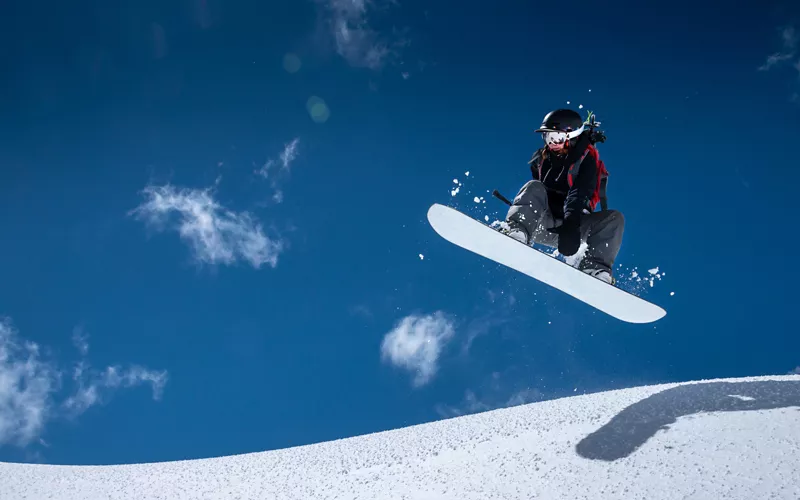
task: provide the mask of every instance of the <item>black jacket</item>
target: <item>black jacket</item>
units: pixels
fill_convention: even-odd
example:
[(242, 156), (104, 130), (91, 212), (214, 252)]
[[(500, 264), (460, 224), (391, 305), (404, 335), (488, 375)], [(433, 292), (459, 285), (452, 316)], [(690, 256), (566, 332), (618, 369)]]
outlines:
[(568, 178), (569, 167), (577, 161), (590, 143), (590, 135), (588, 131), (577, 138), (577, 142), (572, 143), (566, 156), (555, 154), (545, 148), (539, 149), (533, 156), (529, 163), (533, 178), (542, 182), (547, 190), (548, 196), (548, 203), (551, 212), (556, 219), (562, 219), (570, 215), (579, 215), (583, 209), (588, 207), (597, 185), (597, 164), (592, 154), (587, 154), (581, 163), (577, 176), (573, 181), (573, 185), (570, 189)]

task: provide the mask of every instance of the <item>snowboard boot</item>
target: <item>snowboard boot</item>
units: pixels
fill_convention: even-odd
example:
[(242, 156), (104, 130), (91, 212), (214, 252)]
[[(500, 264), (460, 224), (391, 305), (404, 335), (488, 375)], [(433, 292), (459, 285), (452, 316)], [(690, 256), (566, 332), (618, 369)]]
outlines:
[(530, 240), (529, 236), (526, 230), (522, 225), (515, 221), (511, 220), (501, 224), (500, 232), (524, 244), (528, 245)]
[(590, 268), (585, 268), (581, 270), (587, 274), (601, 280), (606, 282), (613, 286), (617, 285), (616, 284), (616, 279), (612, 276), (610, 272), (604, 269)]

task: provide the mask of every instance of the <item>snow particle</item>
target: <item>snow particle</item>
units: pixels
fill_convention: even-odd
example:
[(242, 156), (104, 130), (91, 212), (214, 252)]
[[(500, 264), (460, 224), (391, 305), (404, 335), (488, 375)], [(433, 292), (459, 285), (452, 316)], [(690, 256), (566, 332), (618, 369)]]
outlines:
[(457, 185), (456, 186), (455, 188), (451, 190), (451, 196), (456, 196), (459, 192), (462, 185), (462, 184), (457, 178), (453, 178), (453, 183)]
[(484, 218), (487, 223), (489, 221), (489, 217), (487, 214)]
[(675, 294), (674, 290), (673, 292), (670, 293), (670, 296), (674, 296)]
[(424, 255), (420, 253), (419, 256), (420, 260), (424, 260)]
[(467, 170), (465, 173), (465, 177), (466, 176), (468, 177), (470, 174), (469, 170), (468, 172)]

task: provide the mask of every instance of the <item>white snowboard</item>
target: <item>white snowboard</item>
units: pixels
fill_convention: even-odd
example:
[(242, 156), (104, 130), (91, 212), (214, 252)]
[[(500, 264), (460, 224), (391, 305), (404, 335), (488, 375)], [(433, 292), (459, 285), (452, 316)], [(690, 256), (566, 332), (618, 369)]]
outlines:
[(628, 292), (588, 275), (557, 259), (520, 242), (452, 208), (439, 204), (435, 204), (430, 207), (427, 215), (429, 222), (435, 231), (445, 239), (463, 248), (541, 281), (578, 299), (620, 320), (632, 323), (648, 323), (656, 321), (666, 315), (665, 310)]

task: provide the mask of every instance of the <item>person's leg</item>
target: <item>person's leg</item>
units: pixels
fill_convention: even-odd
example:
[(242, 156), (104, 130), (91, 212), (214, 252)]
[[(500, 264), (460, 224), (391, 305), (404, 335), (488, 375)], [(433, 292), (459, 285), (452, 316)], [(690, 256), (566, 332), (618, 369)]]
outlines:
[(612, 274), (613, 265), (621, 246), (624, 230), (625, 219), (621, 212), (614, 210), (606, 210), (582, 215), (581, 224), (582, 239), (586, 241), (588, 246), (584, 257), (579, 266), (582, 269), (599, 269), (607, 271)]
[(521, 230), (524, 234), (525, 243), (529, 244), (533, 241), (544, 245), (557, 246), (557, 236), (546, 229), (556, 226), (548, 206), (547, 191), (543, 184), (536, 180), (531, 180), (521, 188), (508, 211), (506, 218), (510, 234)]

